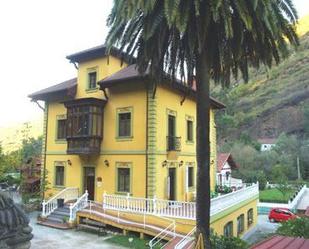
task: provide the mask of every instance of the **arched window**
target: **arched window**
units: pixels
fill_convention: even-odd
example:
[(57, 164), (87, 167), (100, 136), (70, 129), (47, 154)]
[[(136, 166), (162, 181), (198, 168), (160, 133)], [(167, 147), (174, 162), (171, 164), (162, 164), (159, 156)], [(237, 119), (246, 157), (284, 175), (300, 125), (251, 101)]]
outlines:
[(227, 223), (224, 227), (224, 236), (227, 237), (233, 237), (233, 222), (231, 221)]
[(253, 209), (252, 208), (248, 210), (247, 215), (247, 221), (248, 227), (252, 225), (254, 217), (253, 216)]
[(242, 232), (243, 234), (244, 228), (244, 214), (240, 214), (242, 215), (238, 216), (237, 221), (237, 236), (239, 236)]

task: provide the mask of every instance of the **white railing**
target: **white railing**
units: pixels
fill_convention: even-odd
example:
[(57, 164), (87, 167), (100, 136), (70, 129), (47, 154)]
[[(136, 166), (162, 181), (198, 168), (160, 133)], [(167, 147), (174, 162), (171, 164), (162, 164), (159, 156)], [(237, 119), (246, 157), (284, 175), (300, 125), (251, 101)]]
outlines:
[(243, 188), (239, 190), (211, 199), (210, 217), (221, 212), (241, 202), (258, 196), (259, 192), (258, 183), (249, 187)]
[(71, 188), (66, 188), (61, 191), (57, 194), (47, 201), (43, 200), (42, 205), (42, 217), (46, 217), (50, 214), (56, 209), (58, 208), (58, 205), (57, 200), (60, 199), (64, 199), (64, 202), (71, 200), (74, 200), (78, 198), (79, 192), (78, 188), (69, 187)]
[(194, 238), (194, 234), (196, 230), (196, 227), (195, 227), (186, 235), (176, 244), (174, 248), (176, 249), (180, 249), (184, 248), (187, 244), (188, 243), (194, 239), (193, 236)]
[[(175, 238), (175, 233), (176, 225), (175, 220), (170, 220), (171, 222), (168, 226), (159, 233), (151, 240), (149, 242), (149, 246), (151, 249), (158, 245), (161, 241), (166, 241), (170, 240), (167, 238), (170, 237)], [(166, 242), (159, 247), (162, 248), (165, 246), (163, 245), (167, 243), (167, 242)]]
[[(129, 194), (127, 196), (119, 195), (111, 195), (104, 193), (103, 198), (103, 209), (123, 211), (135, 213), (156, 215), (164, 217), (168, 217), (186, 219), (195, 220), (196, 216), (196, 206), (195, 202), (189, 202), (175, 201), (165, 200), (153, 198), (153, 199), (130, 197)], [(258, 188), (258, 184), (253, 184), (252, 186), (235, 191), (228, 194), (217, 197), (211, 200), (211, 215), (214, 215), (224, 210), (241, 202), (249, 199), (258, 196), (259, 192)]]
[(70, 204), (70, 215), (69, 222), (73, 222), (76, 218), (76, 212), (87, 207), (88, 203), (88, 191), (86, 190), (84, 194), (80, 197), (77, 200), (74, 204)]
[(103, 199), (103, 209), (117, 210), (136, 213), (142, 213), (161, 216), (177, 218), (191, 219), (195, 219), (196, 213), (195, 203), (193, 202), (172, 201), (153, 198), (153, 199), (142, 198), (130, 197), (129, 194), (127, 196), (117, 195), (109, 195), (104, 192)]
[(292, 210), (297, 208), (297, 206), (301, 200), (307, 188), (306, 185), (303, 185), (302, 189), (301, 189), (292, 201), (290, 200), (286, 203), (278, 203), (264, 202), (260, 202), (258, 203), (258, 207), (261, 209), (265, 208), (265, 209), (267, 212), (272, 208), (276, 207), (281, 208), (285, 208), (292, 209)]

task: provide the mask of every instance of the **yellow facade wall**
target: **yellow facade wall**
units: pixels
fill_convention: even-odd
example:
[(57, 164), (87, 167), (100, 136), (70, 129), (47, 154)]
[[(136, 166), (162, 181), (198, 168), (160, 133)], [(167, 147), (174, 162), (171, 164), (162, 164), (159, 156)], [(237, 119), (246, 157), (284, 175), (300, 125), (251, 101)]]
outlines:
[[(157, 104), (157, 123), (159, 124), (157, 128), (157, 148), (158, 154), (162, 154), (165, 156), (159, 155), (157, 157), (158, 166), (157, 171), (157, 187), (158, 185), (157, 196), (161, 198), (166, 198), (166, 179), (168, 176), (168, 169), (160, 166), (164, 160), (167, 160), (166, 145), (167, 141), (166, 141), (168, 125), (167, 126), (168, 118), (168, 113), (173, 113), (176, 118), (176, 136), (181, 138), (181, 150), (178, 154), (177, 160), (175, 160), (175, 165), (181, 161), (185, 162), (184, 163), (182, 168), (174, 166), (172, 162), (170, 167), (175, 167), (177, 176), (176, 197), (177, 200), (188, 200), (192, 199), (192, 194), (195, 190), (191, 188), (188, 193), (185, 193), (185, 167), (187, 163), (194, 163), (195, 167), (194, 171), (197, 172), (196, 155), (196, 104), (195, 100), (188, 96), (182, 104), (181, 103), (183, 96), (181, 93), (163, 86), (158, 86), (156, 94)], [(213, 192), (215, 188), (216, 160), (217, 149), (216, 146), (216, 131), (214, 119), (214, 110), (211, 108), (210, 115), (210, 147), (211, 145), (210, 154), (210, 163), (211, 189)], [(188, 117), (192, 118), (194, 127), (193, 132), (194, 141), (189, 143), (186, 139), (187, 133), (186, 121)]]
[[(102, 177), (103, 183), (95, 188), (96, 200), (101, 200), (102, 192), (115, 193), (116, 189), (116, 162), (128, 162), (132, 165), (134, 174), (132, 178), (133, 184), (131, 192), (132, 196), (146, 197), (146, 162), (147, 112), (147, 90), (145, 84), (140, 81), (121, 85), (108, 89), (108, 101), (104, 108), (103, 139), (101, 145), (101, 152), (99, 156), (86, 157), (73, 155), (66, 155), (67, 144), (65, 140), (60, 141), (56, 139), (57, 133), (57, 119), (66, 117), (66, 109), (63, 103), (48, 103), (48, 109), (46, 167), (49, 173), (48, 177), (52, 188), (54, 181), (55, 161), (65, 161), (70, 160), (73, 166), (66, 165), (65, 176), (65, 187), (74, 186), (83, 190), (83, 166), (92, 166), (96, 167), (96, 177)], [(196, 178), (193, 186), (185, 193), (185, 169), (188, 163), (192, 163), (195, 167), (194, 171), (196, 175), (196, 154), (195, 150), (196, 142), (196, 101), (191, 97), (187, 97), (181, 106), (182, 93), (165, 86), (158, 85), (156, 95), (156, 149), (155, 153), (156, 161), (156, 190), (155, 194), (157, 198), (167, 199), (167, 180), (169, 167), (174, 167), (176, 171), (176, 187), (175, 192), (176, 200), (187, 201), (192, 201), (194, 197)], [(87, 90), (89, 70), (96, 70), (98, 80), (103, 79), (108, 76), (126, 66), (126, 64), (121, 65), (121, 61), (115, 57), (110, 56), (79, 63), (78, 76), (78, 84), (76, 98), (92, 97), (101, 99), (105, 99), (103, 92), (98, 89)], [(167, 124), (169, 111), (176, 112), (176, 136), (181, 137), (181, 151), (177, 154), (177, 158), (169, 163), (167, 167), (162, 167), (162, 161), (169, 160), (166, 148)], [(132, 137), (121, 139), (117, 139), (117, 110), (128, 107), (132, 112)], [(214, 110), (210, 111), (211, 167), (211, 189), (214, 190), (215, 182), (216, 150), (216, 131), (214, 121)], [(186, 121), (188, 117), (192, 118), (194, 127), (193, 132), (194, 142), (186, 142), (187, 126)], [(109, 168), (105, 170), (104, 161), (109, 161)], [(182, 160), (183, 166), (178, 165)], [(55, 187), (55, 191), (60, 190)]]
[[(83, 181), (84, 173), (84, 167), (95, 167), (95, 194), (94, 199), (97, 201), (102, 202), (103, 198), (103, 193), (105, 192), (109, 194), (117, 194), (116, 165), (117, 162), (126, 162), (131, 164), (131, 174), (132, 179), (131, 190), (131, 195), (138, 197), (145, 197), (145, 158), (140, 155), (104, 155), (93, 157), (89, 157), (85, 158), (73, 155), (47, 155), (46, 161), (47, 177), (48, 182), (50, 183), (49, 188), (50, 189), (47, 193), (47, 198), (66, 187), (78, 187), (80, 194), (84, 193), (84, 185)], [(64, 180), (65, 186), (61, 187), (55, 186), (55, 164), (58, 162), (63, 162), (65, 169), (65, 178)], [(108, 167), (104, 164), (104, 160), (109, 160), (109, 165)], [(97, 181), (98, 177), (102, 177), (102, 182)], [(71, 165), (68, 164), (67, 160), (71, 160)]]
[(103, 98), (103, 92), (98, 89), (100, 88), (88, 90), (88, 72), (95, 70), (97, 73), (97, 81), (101, 80), (127, 66), (127, 64), (116, 58), (112, 56), (108, 57), (107, 56), (92, 60), (79, 63), (77, 75), (78, 83), (76, 98), (94, 97), (95, 98)]
[[(237, 217), (238, 217), (242, 214), (244, 214), (244, 232), (239, 236), (241, 236), (251, 228), (255, 226), (257, 223), (257, 205), (258, 199), (253, 199), (251, 202), (244, 204), (235, 205), (234, 207), (231, 207), (229, 213), (225, 214), (221, 214), (214, 220), (215, 217), (212, 217), (210, 222), (211, 224), (211, 228), (219, 235), (223, 235), (224, 233), (224, 227), (228, 222), (232, 221), (233, 223), (233, 236), (237, 237)], [(247, 213), (249, 209), (253, 208), (253, 223), (248, 228), (247, 219)]]

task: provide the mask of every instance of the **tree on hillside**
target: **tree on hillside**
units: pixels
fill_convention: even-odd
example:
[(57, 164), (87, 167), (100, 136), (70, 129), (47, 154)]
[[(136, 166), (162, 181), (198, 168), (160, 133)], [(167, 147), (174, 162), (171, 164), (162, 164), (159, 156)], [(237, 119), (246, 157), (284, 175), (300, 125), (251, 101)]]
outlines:
[(30, 158), (39, 156), (41, 154), (42, 148), (42, 136), (41, 136), (36, 139), (32, 137), (25, 139), (24, 138), (22, 142), (21, 155), (22, 161), (25, 162)]
[(288, 54), (288, 41), (294, 45), (299, 44), (294, 25), (297, 19), (297, 14), (291, 0), (256, 0), (252, 1), (238, 0), (231, 1), (203, 0), (114, 0), (114, 5), (108, 20), (110, 31), (106, 41), (109, 48), (116, 46), (130, 58), (136, 57), (136, 63), (141, 74), (148, 69), (155, 84), (162, 81), (168, 73), (171, 80), (179, 77), (190, 87), (196, 74), (197, 126), (197, 188), (196, 204), (197, 208), (197, 234), (202, 234), (206, 248), (210, 248), (209, 236), (210, 208), (210, 172), (209, 123), (210, 102), (209, 89), (211, 79), (225, 86), (229, 86), (231, 73), (236, 79), (240, 70), (243, 79), (248, 80), (248, 66), (259, 67), (260, 63), (271, 67), (274, 61), (277, 63)]

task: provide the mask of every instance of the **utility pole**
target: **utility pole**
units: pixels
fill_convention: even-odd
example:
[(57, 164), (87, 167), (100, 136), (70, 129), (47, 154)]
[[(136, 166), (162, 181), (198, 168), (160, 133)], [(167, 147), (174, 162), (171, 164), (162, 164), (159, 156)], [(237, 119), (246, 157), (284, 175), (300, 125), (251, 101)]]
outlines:
[(297, 169), (298, 179), (301, 180), (300, 166), (299, 157), (298, 155), (297, 158)]

